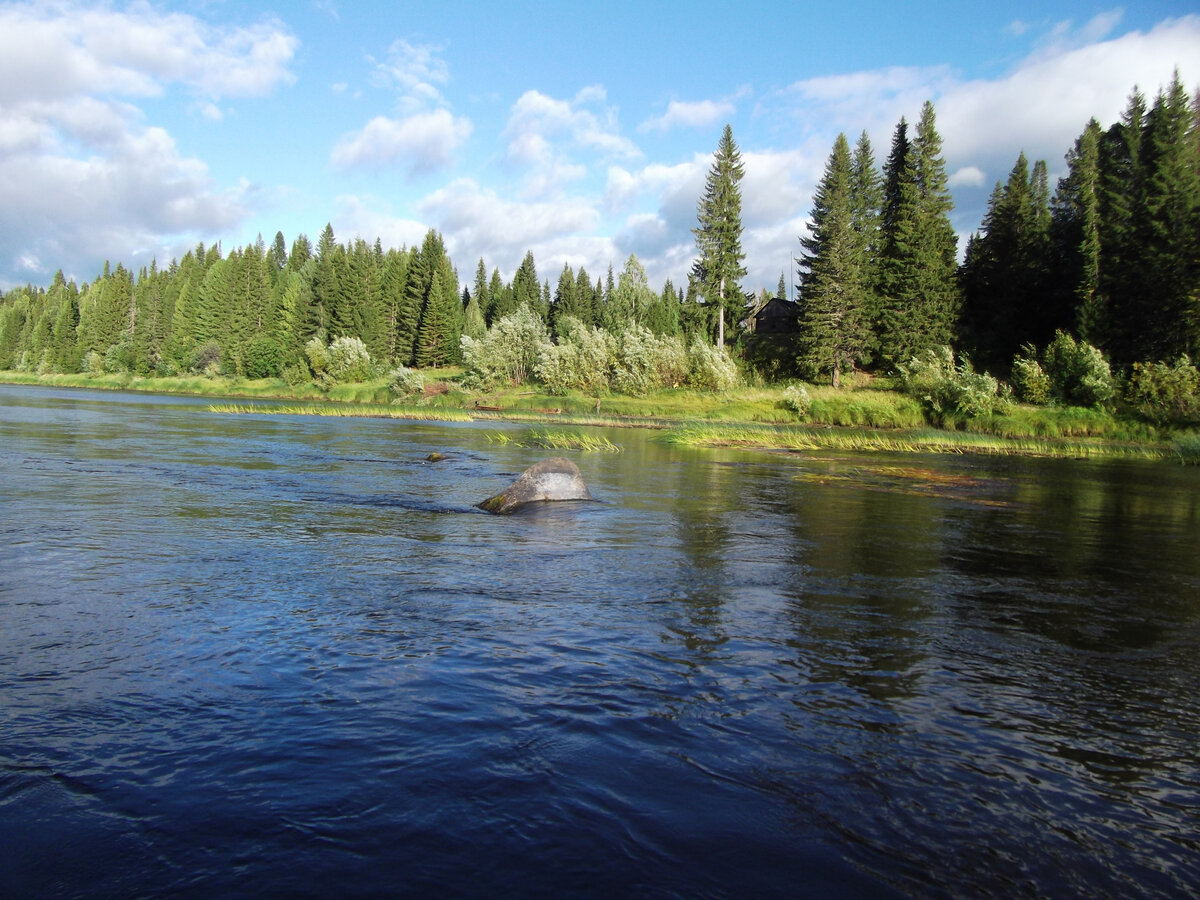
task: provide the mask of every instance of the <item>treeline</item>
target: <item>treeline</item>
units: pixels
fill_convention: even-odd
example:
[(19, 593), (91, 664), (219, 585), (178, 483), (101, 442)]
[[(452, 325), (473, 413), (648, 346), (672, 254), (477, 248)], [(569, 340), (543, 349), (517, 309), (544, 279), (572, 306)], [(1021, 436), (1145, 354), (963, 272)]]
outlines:
[(380, 241), (340, 244), (327, 225), (315, 249), (303, 234), (288, 248), (281, 232), (268, 248), (262, 240), (223, 255), (220, 247), (200, 245), (164, 270), (153, 264), (135, 274), (119, 263), (80, 288), (58, 273), (49, 289), (25, 287), (5, 293), (0, 311), (0, 368), (42, 372), (125, 372), (166, 375), (192, 372), (301, 380), (312, 376), (309, 342), (356, 338), (379, 365), (426, 368), (462, 362), (462, 336), (481, 338), (490, 326), (526, 306), (558, 337), (567, 320), (617, 333), (633, 323), (661, 336), (707, 329), (707, 312), (693, 291), (687, 295), (668, 281), (658, 293), (650, 289), (644, 268), (632, 255), (621, 272), (593, 282), (586, 271), (564, 266), (554, 290), (538, 277), (532, 252), (528, 252), (509, 283), (479, 260), (473, 284), (463, 288), (438, 232), (430, 230), (419, 248), (383, 249)]
[[(1046, 164), (1019, 157), (1006, 182), (996, 184), (980, 231), (971, 237), (959, 267), (944, 159), (932, 104), (926, 102), (914, 130), (901, 118), (881, 168), (864, 133), (853, 149), (840, 134), (815, 193), (809, 235), (800, 241), (798, 330), (785, 338), (757, 341), (731, 321), (730, 343), (743, 345), (745, 359), (771, 372), (834, 377), (858, 367), (891, 373), (941, 347), (954, 346), (977, 366), (1007, 377), (1016, 357), (1034, 361), (1060, 331), (1076, 334), (1126, 372), (1139, 362), (1175, 361), (1200, 349), (1200, 97), (1191, 102), (1177, 75), (1151, 104), (1135, 90), (1120, 121), (1105, 129), (1091, 120), (1067, 156), (1068, 171), (1051, 194)], [(80, 287), (58, 274), (49, 288), (19, 287), (0, 297), (0, 369), (52, 372), (212, 373), (303, 380), (320, 375), (321, 348), (357, 340), (377, 371), (465, 363), (479, 371), (506, 371), (499, 323), (519, 326), (543, 359), (513, 363), (513, 372), (564, 384), (590, 381), (583, 359), (603, 355), (604, 382), (621, 386), (651, 358), (656, 384), (724, 382), (724, 364), (692, 349), (698, 341), (721, 342), (728, 310), (749, 316), (768, 296), (741, 293), (740, 155), (727, 125), (700, 207), (697, 247), (700, 258), (684, 285), (652, 289), (637, 256), (599, 278), (565, 265), (552, 288), (528, 252), (507, 283), (480, 258), (472, 282), (464, 286), (439, 234), (431, 229), (419, 247), (384, 250), (379, 240), (339, 243), (327, 225), (315, 247), (302, 234), (288, 247), (283, 235), (224, 253), (219, 245), (197, 247), (164, 269), (153, 263), (135, 274), (119, 263)], [(577, 361), (570, 367), (549, 348), (569, 346)]]
[(809, 237), (801, 240), (798, 362), (809, 377), (861, 367), (891, 371), (941, 346), (955, 346), (978, 367), (1007, 376), (1018, 353), (1027, 358), (1050, 345), (1059, 332), (1072, 333), (1102, 350), (1116, 366), (1127, 371), (1135, 362), (1174, 360), (1200, 350), (1200, 96), (1190, 101), (1177, 75), (1151, 105), (1135, 90), (1122, 120), (1105, 130), (1093, 118), (1066, 157), (1068, 168), (1052, 195), (1045, 161), (1031, 166), (1022, 152), (1007, 179), (994, 187), (981, 230), (970, 238), (962, 267), (955, 264), (955, 238), (947, 219), (951, 207), (932, 105), (926, 104), (912, 139), (902, 118), (881, 172), (876, 170), (865, 132), (852, 152), (845, 136), (839, 134), (814, 197)]

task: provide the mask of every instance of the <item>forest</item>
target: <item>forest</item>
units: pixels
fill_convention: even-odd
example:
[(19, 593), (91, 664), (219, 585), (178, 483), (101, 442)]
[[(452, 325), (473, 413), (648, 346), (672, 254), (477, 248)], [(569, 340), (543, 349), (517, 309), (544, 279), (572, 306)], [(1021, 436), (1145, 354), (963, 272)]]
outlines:
[[(698, 204), (695, 265), (679, 281), (652, 288), (636, 255), (601, 274), (565, 266), (554, 283), (539, 275), (530, 251), (507, 282), (481, 258), (465, 284), (437, 231), (430, 230), (419, 247), (388, 248), (359, 238), (341, 244), (328, 224), (314, 246), (305, 235), (229, 249), (199, 244), (181, 259), (132, 271), (119, 262), (80, 286), (58, 274), (51, 285), (17, 287), (0, 296), (0, 370), (46, 373), (218, 374), (299, 382), (374, 377), (458, 364), (478, 383), (536, 381), (554, 391), (640, 391), (661, 385), (721, 389), (748, 375), (768, 382), (800, 378), (838, 385), (848, 372), (905, 373), (917, 361), (949, 352), (949, 366), (1011, 379), (1025, 399), (1035, 400), (1051, 347), (1068, 340), (1126, 376), (1153, 365), (1187, 373), (1200, 344), (1200, 93), (1190, 98), (1177, 75), (1151, 102), (1135, 88), (1119, 121), (1106, 126), (1092, 119), (1065, 154), (1066, 172), (1051, 192), (1047, 163), (1018, 156), (1006, 181), (996, 183), (983, 221), (959, 258), (946, 171), (933, 105), (926, 102), (914, 128), (901, 118), (881, 167), (864, 132), (853, 147), (839, 134), (814, 195), (808, 234), (798, 240), (794, 329), (770, 337), (753, 332), (754, 313), (772, 297), (766, 290), (746, 293), (740, 202), (741, 157), (727, 125)], [(775, 294), (787, 301), (783, 276)]]

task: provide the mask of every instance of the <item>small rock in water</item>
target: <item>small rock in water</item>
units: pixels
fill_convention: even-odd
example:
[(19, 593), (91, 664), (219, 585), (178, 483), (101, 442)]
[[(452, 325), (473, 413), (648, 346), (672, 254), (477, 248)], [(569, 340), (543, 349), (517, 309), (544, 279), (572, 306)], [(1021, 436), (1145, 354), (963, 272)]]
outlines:
[(551, 458), (542, 461), (529, 468), (504, 491), (480, 503), (478, 507), (494, 514), (509, 514), (526, 505), (534, 502), (578, 500), (589, 501), (593, 500), (576, 464), (563, 458)]
[(446, 460), (448, 457), (438, 452), (434, 451), (428, 454), (425, 461), (432, 462), (440, 462)]

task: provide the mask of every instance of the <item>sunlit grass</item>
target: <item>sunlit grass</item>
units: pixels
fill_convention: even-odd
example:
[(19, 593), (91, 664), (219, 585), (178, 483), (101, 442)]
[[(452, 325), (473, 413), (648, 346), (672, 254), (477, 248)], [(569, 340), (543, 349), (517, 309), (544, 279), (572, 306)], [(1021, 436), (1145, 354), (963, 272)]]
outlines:
[[(662, 437), (665, 442), (701, 446), (728, 446), (788, 450), (825, 450), (893, 452), (975, 453), (995, 455), (1023, 455), (1066, 458), (1123, 458), (1162, 459), (1182, 455), (1181, 451), (1162, 443), (1130, 443), (1099, 440), (1073, 440), (999, 437), (994, 435), (926, 429), (892, 432), (852, 429), (819, 428), (800, 426), (787, 428), (694, 424), (668, 430)], [(1200, 456), (1200, 445), (1194, 451)]]
[(516, 436), (506, 432), (493, 432), (488, 435), (489, 442), (526, 448), (537, 448), (551, 450), (566, 450), (620, 452), (620, 447), (605, 436), (580, 432), (571, 432), (547, 429), (532, 429)]

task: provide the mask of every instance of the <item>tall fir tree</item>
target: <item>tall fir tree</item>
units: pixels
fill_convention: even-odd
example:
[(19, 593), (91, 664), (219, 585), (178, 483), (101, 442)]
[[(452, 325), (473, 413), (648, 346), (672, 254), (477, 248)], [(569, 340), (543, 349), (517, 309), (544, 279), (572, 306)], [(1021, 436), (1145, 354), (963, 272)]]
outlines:
[(692, 276), (706, 302), (716, 310), (717, 333), (715, 337), (718, 346), (725, 346), (727, 321), (732, 313), (734, 322), (741, 313), (745, 300), (740, 283), (747, 273), (742, 246), (741, 181), (744, 176), (744, 165), (730, 125), (726, 124), (716, 150), (714, 160), (706, 178), (704, 192), (698, 203), (697, 217), (698, 225), (693, 229), (698, 255), (692, 269)]
[(799, 362), (803, 369), (813, 374), (830, 373), (834, 387), (840, 387), (842, 373), (869, 359), (871, 339), (870, 302), (870, 278), (864, 237), (856, 227), (856, 204), (855, 175), (848, 142), (844, 134), (839, 134), (826, 165), (824, 174), (816, 189), (808, 236), (801, 239), (804, 254), (798, 259), (800, 282), (800, 316), (797, 342)]

